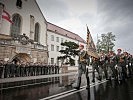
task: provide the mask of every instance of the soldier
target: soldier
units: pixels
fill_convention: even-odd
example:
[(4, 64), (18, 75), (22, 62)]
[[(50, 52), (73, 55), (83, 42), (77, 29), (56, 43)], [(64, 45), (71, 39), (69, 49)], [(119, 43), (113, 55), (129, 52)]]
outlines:
[(17, 68), (16, 71), (16, 76), (19, 77), (20, 77), (20, 62), (17, 62), (16, 67)]
[(11, 72), (10, 63), (8, 60), (7, 63), (5, 65), (4, 73), (4, 77), (7, 78), (11, 76)]
[(11, 70), (11, 77), (15, 77), (16, 73), (16, 66), (14, 61), (13, 61), (10, 66)]
[(116, 51), (118, 52), (116, 56), (117, 66), (118, 76), (118, 80), (120, 83), (121, 84), (124, 79), (125, 81), (125, 70), (126, 64), (125, 66), (126, 63), (125, 62), (126, 58), (125, 60), (125, 55), (121, 53), (122, 51), (123, 50), (119, 49)]
[(94, 84), (95, 80), (95, 69), (97, 71), (98, 75), (98, 80), (102, 81), (101, 80), (101, 74), (99, 72), (99, 66), (98, 68), (99, 64), (99, 59), (94, 57), (92, 57), (92, 63), (91, 61), (92, 69), (92, 81)]
[(30, 70), (30, 76), (33, 76), (34, 74), (34, 69), (33, 71), (34, 67), (33, 62), (31, 62), (29, 66)]
[(132, 73), (131, 60), (132, 59), (130, 54), (127, 55), (127, 60), (128, 72), (128, 77), (131, 77)]
[[(108, 59), (107, 56), (103, 53), (103, 51), (102, 51), (99, 59), (100, 59), (100, 63), (99, 63), (99, 70), (100, 70), (100, 74), (102, 74), (102, 70), (104, 71), (105, 77), (106, 79), (108, 79), (108, 73), (107, 73), (107, 64), (108, 64)], [(103, 69), (101, 70), (101, 69)]]
[(4, 72), (3, 70), (4, 68), (4, 63), (1, 59), (0, 64), (0, 78), (4, 78), (2, 77)]
[(86, 74), (87, 83), (87, 87), (86, 87), (88, 90), (89, 86), (89, 79), (88, 74), (86, 69), (86, 65), (89, 65), (89, 57), (86, 51), (84, 50), (82, 49), (84, 49), (84, 45), (80, 45), (79, 47), (79, 51), (80, 51), (78, 55), (79, 55), (79, 57), (78, 64), (79, 62), (78, 69), (78, 75), (77, 86), (73, 88), (78, 89), (80, 89), (81, 81), (81, 77), (83, 73)]
[(23, 77), (25, 73), (24, 70), (25, 72), (25, 65), (23, 61), (20, 66), (20, 76)]
[(112, 75), (115, 79), (116, 81), (117, 79), (117, 74), (115, 68), (116, 62), (115, 53), (112, 51), (110, 51), (108, 55), (108, 79), (111, 80)]
[(55, 66), (57, 65), (52, 65), (51, 70), (52, 68), (52, 74), (56, 74), (54, 73), (55, 69)]
[(48, 67), (48, 75), (52, 74), (51, 73), (51, 65), (46, 66)]
[(28, 76), (29, 76), (29, 63), (27, 61), (25, 68), (25, 75)]
[(46, 65), (45, 68), (45, 75), (48, 75), (49, 72), (47, 71), (49, 70), (48, 67), (50, 65)]
[(131, 54), (130, 57), (130, 61), (131, 71), (131, 75), (133, 75), (133, 56)]

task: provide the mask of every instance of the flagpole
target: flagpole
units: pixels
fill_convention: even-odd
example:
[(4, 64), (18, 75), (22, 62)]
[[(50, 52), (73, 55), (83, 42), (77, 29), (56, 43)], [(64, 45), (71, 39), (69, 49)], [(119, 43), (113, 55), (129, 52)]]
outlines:
[(2, 25), (2, 15), (4, 7), (4, 4), (0, 2), (0, 33), (1, 35)]

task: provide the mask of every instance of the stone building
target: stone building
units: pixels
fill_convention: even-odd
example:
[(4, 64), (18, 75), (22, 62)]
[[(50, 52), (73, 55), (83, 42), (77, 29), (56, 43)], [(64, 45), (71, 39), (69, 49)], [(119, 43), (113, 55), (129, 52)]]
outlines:
[[(47, 63), (48, 61), (47, 39), (47, 24), (46, 20), (39, 7), (36, 1), (37, 0), (4, 0), (0, 1), (0, 59), (3, 60), (8, 61), (6, 60), (13, 61), (21, 61), (30, 62), (28, 61), (37, 62), (42, 62)], [(2, 18), (3, 10), (7, 11), (11, 16), (11, 20), (13, 21), (13, 24)]]

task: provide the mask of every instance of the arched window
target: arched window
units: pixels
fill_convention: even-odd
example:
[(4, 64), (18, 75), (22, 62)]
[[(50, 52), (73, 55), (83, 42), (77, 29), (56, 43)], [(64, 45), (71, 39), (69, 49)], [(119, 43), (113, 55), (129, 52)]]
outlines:
[(35, 26), (35, 31), (34, 40), (35, 42), (39, 42), (39, 34), (40, 28), (39, 23), (36, 23)]
[(21, 26), (22, 22), (21, 17), (19, 14), (14, 14), (12, 19), (13, 23), (11, 27), (11, 36), (21, 35), (20, 34)]

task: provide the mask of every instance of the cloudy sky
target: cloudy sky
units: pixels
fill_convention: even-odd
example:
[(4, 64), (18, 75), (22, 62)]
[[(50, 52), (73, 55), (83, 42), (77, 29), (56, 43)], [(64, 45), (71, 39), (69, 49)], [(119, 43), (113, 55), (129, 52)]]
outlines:
[(86, 40), (86, 24), (87, 24), (89, 28), (93, 38), (96, 44), (97, 38), (97, 33), (99, 37), (101, 35), (99, 34), (110, 32), (114, 32), (112, 33), (116, 35), (116, 47), (114, 48), (122, 48), (122, 49), (132, 53), (133, 55), (133, 45), (132, 47), (133, 39), (133, 0), (37, 0), (38, 3), (47, 21), (48, 21), (59, 26), (76, 33), (78, 34)]

